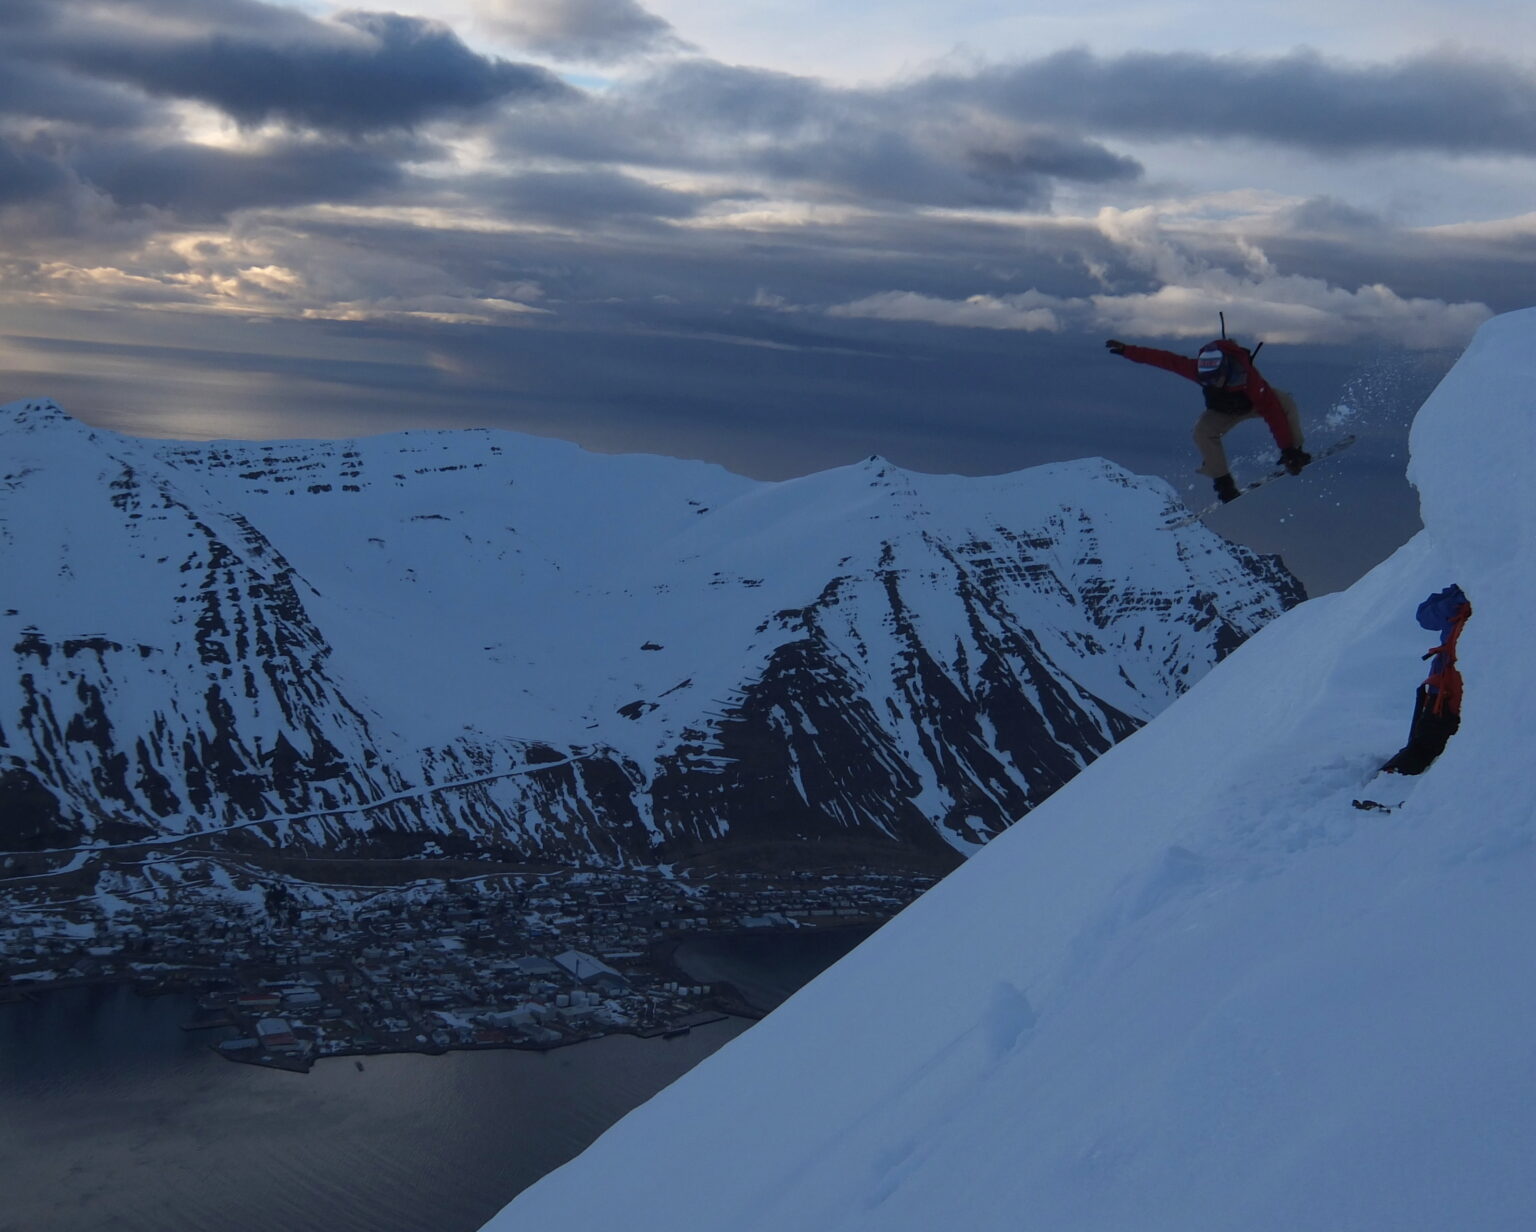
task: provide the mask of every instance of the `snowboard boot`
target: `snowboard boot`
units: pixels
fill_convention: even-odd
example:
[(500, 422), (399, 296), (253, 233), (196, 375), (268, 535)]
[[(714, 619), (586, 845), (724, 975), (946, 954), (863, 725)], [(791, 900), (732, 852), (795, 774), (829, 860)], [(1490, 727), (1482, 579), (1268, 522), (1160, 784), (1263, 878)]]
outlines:
[(1235, 482), (1229, 473), (1215, 478), (1213, 484), (1216, 495), (1224, 503), (1237, 499), (1240, 494)]

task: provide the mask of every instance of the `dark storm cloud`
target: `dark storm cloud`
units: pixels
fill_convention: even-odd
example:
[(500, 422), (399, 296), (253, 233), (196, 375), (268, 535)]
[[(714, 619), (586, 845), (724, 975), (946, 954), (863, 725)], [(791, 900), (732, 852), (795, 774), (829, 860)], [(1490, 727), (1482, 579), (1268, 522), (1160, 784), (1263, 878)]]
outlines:
[(0, 30), (22, 30), (32, 28), (39, 28), (49, 23), (51, 16), (51, 8), (49, 0), (8, 0), (7, 4), (0, 7)]
[(1096, 144), (1056, 134), (1027, 134), (999, 148), (978, 147), (967, 152), (979, 178), (1005, 181), (1022, 176), (1044, 176), (1088, 183), (1101, 183), (1136, 179), (1142, 170), (1134, 159), (1115, 154)]
[(25, 142), (10, 140), (0, 134), (0, 208), (35, 201), (61, 193), (72, 187), (75, 181), (42, 142)]
[[(488, 104), (572, 93), (544, 70), (479, 56), (442, 25), (389, 14), (353, 12), (330, 24), (263, 0), (122, 0), (110, 6), (63, 0), (14, 7), (0, 0), (6, 34), (0, 50), (0, 205), (57, 198), (90, 209), (7, 215), (8, 235), (53, 234), (66, 213), (83, 225), (111, 226), (150, 207), (163, 213), (158, 225), (206, 223), (242, 209), (354, 201), (390, 190), (404, 193), (412, 176), (405, 166), (436, 151), (407, 133), (425, 119), (470, 113)], [(180, 120), (167, 104), (174, 98), (194, 98), (221, 108), (243, 123), (277, 119), (308, 134), (221, 149), (180, 140)]]
[(57, 121), (99, 130), (114, 130), (139, 126), (152, 120), (153, 107), (131, 90), (89, 80), (55, 67), (6, 58), (0, 45), (0, 117), (23, 117), (36, 120)]
[(80, 160), (79, 167), (95, 185), (124, 207), (150, 206), (169, 211), (189, 222), (210, 222), (242, 209), (357, 200), (403, 184), (399, 148), (334, 142), (289, 140), (268, 143), (253, 149), (229, 149), (183, 144), (132, 150), (119, 145), (105, 147)]
[(1536, 72), (1512, 60), (1450, 50), (1412, 56), (1382, 65), (1344, 63), (1307, 50), (1268, 58), (1175, 53), (1140, 53), (1106, 58), (1076, 49), (1017, 65), (991, 67), (969, 75), (938, 75), (903, 88), (914, 108), (939, 104), (984, 104), (1003, 114), (1125, 135), (1262, 139), (1334, 154), (1362, 150), (1429, 150), (1453, 154), (1493, 152), (1529, 156), (1536, 152)]
[(1055, 180), (1097, 181), (1137, 179), (1142, 169), (1134, 159), (1117, 157), (1094, 142), (1066, 136), (1029, 134), (1000, 136), (975, 132), (964, 122), (935, 121), (910, 129), (881, 117), (871, 117), (867, 123), (829, 126), (826, 132), (755, 152), (737, 162), (741, 169), (798, 185), (817, 187), (829, 195), (855, 201), (875, 200), (925, 206), (956, 207), (1043, 208), (1051, 202)]
[[(1181, 54), (1099, 57), (1083, 50), (882, 87), (838, 87), (816, 79), (689, 58), (589, 95), (565, 85), (543, 69), (479, 55), (443, 24), (387, 13), (353, 12), (327, 22), (267, 0), (120, 0), (109, 6), (76, 0), (12, 1), (2, 16), (13, 36), (0, 42), (0, 114), (117, 131), (115, 156), (87, 137), (10, 155), (19, 168), (11, 196), (39, 192), (54, 157), (59, 177), (79, 174), (129, 208), (151, 205), (185, 218), (208, 219), (241, 207), (352, 200), (394, 189), (410, 205), (425, 191), (397, 156), (370, 139), (447, 116), (489, 121), (493, 104), (538, 101), (501, 110), (493, 128), (507, 157), (538, 159), (545, 169), (516, 177), (458, 181), (460, 204), (540, 220), (591, 223), (604, 218), (675, 220), (696, 214), (703, 197), (647, 186), (621, 173), (634, 165), (710, 176), (715, 196), (777, 196), (895, 210), (929, 207), (1047, 209), (1061, 184), (1134, 183), (1143, 173), (1138, 161), (1101, 143), (1099, 136), (1265, 137), (1331, 151), (1368, 147), (1532, 152), (1536, 147), (1536, 76), (1513, 63), (1440, 53), (1378, 66), (1349, 65), (1302, 53), (1268, 59)], [(482, 12), (544, 32), (540, 37), (638, 42), (666, 26), (629, 0), (503, 0)], [(173, 114), (145, 96), (207, 102), (247, 125), (274, 120), (329, 140), (232, 153), (176, 145)], [(1292, 226), (1333, 230), (1343, 221), (1319, 201), (1296, 213)]]
[(588, 163), (622, 163), (679, 168), (781, 182), (787, 189), (827, 199), (925, 206), (1040, 207), (1049, 202), (1055, 180), (1094, 182), (1136, 179), (1140, 164), (1076, 133), (1047, 131), (978, 112), (972, 105), (916, 108), (900, 93), (835, 87), (810, 78), (689, 59), (598, 96), (572, 98), (559, 105), (506, 116), (499, 131), (509, 152)]
[(749, 162), (753, 154), (745, 146), (778, 146), (812, 140), (833, 126), (855, 120), (849, 106), (858, 102), (857, 94), (843, 94), (815, 80), (764, 70), (729, 66), (706, 60), (689, 60), (614, 86), (602, 95), (578, 95), (548, 107), (504, 117), (496, 129), (507, 151), (583, 163), (622, 163), (700, 168)]
[(933, 206), (1039, 207), (1049, 202), (1054, 181), (1127, 182), (1140, 177), (1138, 162), (1101, 144), (1095, 137), (1266, 140), (1335, 155), (1358, 150), (1536, 155), (1536, 73), (1514, 62), (1439, 51), (1382, 65), (1345, 64), (1305, 52), (1263, 59), (1181, 53), (1103, 57), (1074, 50), (1024, 63), (932, 76), (892, 87), (840, 88), (814, 79), (696, 59), (677, 62), (597, 96), (573, 96), (566, 104), (508, 116), (502, 131), (509, 150), (577, 162), (649, 164), (768, 178), (810, 195)]
[[(16, 51), (65, 66), (85, 76), (125, 83), (156, 97), (196, 100), (218, 108), (244, 125), (272, 122), (345, 134), (414, 127), (430, 120), (465, 114), (506, 100), (560, 97), (570, 89), (541, 67), (481, 56), (468, 48), (453, 31), (437, 23), (390, 13), (350, 12), (324, 24), (275, 5), (223, 1), (205, 8), (178, 3), (188, 18), (238, 17), (231, 26), (163, 29), (116, 22), (73, 20), (75, 5), (61, 0), (56, 22), (23, 38)], [(166, 3), (135, 4), (125, 0), (124, 9), (166, 10)]]
[(1378, 234), (1390, 228), (1388, 222), (1377, 214), (1362, 210), (1334, 197), (1314, 197), (1302, 202), (1286, 211), (1283, 221), (1287, 229), (1303, 233), (1343, 235), (1367, 235)]
[(531, 51), (563, 59), (603, 62), (618, 60), (647, 51), (680, 49), (686, 46), (666, 20), (654, 15), (633, 0), (483, 0), (479, 8), (489, 24)]
[(709, 198), (702, 195), (675, 191), (609, 170), (585, 170), (565, 172), (527, 172), (512, 176), (471, 182), (466, 186), (474, 200), (482, 201), (511, 218), (569, 225), (583, 225), (606, 220), (655, 220), (688, 218), (696, 215)]

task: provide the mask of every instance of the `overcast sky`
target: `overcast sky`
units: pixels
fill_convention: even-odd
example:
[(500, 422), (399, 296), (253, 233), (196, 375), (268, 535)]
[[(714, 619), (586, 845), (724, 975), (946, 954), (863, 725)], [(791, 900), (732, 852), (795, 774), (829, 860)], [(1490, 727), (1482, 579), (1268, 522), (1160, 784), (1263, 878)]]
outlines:
[[(1288, 560), (1316, 591), (1345, 583), (1413, 531), (1414, 503), (1400, 476), (1406, 418), (1483, 319), (1536, 301), (1536, 6), (1499, 0), (1375, 2), (1307, 0), (1199, 5), (1170, 1), (849, 0), (402, 0), (386, 13), (316, 0), (0, 0), (0, 400), (50, 394), (84, 420), (164, 437), (336, 436), (421, 427), (492, 426), (565, 437), (591, 447), (701, 457), (762, 478), (785, 477), (879, 453), (911, 469), (983, 473), (1099, 453), (1206, 498), (1187, 433), (1200, 406), (1194, 386), (1106, 355), (1106, 336), (1192, 350), (1214, 333), (1219, 310), (1241, 339), (1266, 343), (1260, 367), (1299, 397), (1313, 442), (1353, 425), (1363, 442), (1339, 460), (1218, 515), (1219, 528)], [(1258, 427), (1233, 435), (1240, 473), (1267, 468), (1275, 452)]]

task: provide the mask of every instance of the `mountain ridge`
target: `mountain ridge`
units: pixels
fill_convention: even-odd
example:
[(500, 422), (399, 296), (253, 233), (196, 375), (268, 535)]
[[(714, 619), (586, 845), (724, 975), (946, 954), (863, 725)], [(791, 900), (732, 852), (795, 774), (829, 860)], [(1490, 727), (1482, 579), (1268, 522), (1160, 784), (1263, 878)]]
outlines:
[(48, 402), (4, 408), (7, 471), (0, 481), (6, 571), (30, 584), (1, 620), (18, 667), (0, 690), (0, 789), (31, 803), (20, 847), (63, 848), (96, 840), (102, 828), (151, 836), (239, 824), (248, 840), (409, 853), (428, 841), (574, 863), (653, 863), (729, 857), (730, 849), (845, 843), (944, 867), (990, 838), (1160, 708), (1302, 593), (1282, 567), (1198, 528), (1180, 537), (1149, 529), (1175, 501), (1169, 488), (1097, 458), (982, 479), (913, 474), (877, 458), (778, 484), (749, 480), (705, 463), (587, 452), (563, 442), (486, 431), (406, 433), (348, 441), (152, 442), (85, 427)]

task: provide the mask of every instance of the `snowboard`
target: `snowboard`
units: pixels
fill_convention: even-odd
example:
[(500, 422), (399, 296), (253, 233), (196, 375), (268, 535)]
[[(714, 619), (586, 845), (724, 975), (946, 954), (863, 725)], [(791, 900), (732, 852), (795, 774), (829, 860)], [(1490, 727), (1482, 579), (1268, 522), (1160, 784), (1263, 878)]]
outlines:
[[(1161, 529), (1170, 530), (1188, 527), (1229, 503), (1218, 499), (1199, 509), (1164, 525)], [(1354, 443), (1357, 438), (1351, 434), (1340, 438), (1312, 454), (1312, 465), (1340, 452)], [(1239, 497), (1291, 474), (1282, 466), (1277, 466), (1274, 470), (1246, 484), (1239, 489)]]
[(1352, 799), (1351, 804), (1356, 810), (1393, 813), (1402, 807), (1411, 791), (1413, 777), (1385, 771), (1379, 771), (1363, 785), (1361, 797)]

